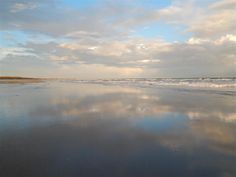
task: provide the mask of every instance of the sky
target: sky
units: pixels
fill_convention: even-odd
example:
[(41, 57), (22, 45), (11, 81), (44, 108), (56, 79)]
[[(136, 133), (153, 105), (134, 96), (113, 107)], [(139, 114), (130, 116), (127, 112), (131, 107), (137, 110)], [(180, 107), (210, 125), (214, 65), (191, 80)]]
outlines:
[(31, 77), (51, 77), (87, 79), (108, 78), (117, 78), (146, 77), (150, 78), (163, 77), (229, 77), (236, 76), (236, 0), (118, 0), (4, 0), (0, 0), (0, 75)]

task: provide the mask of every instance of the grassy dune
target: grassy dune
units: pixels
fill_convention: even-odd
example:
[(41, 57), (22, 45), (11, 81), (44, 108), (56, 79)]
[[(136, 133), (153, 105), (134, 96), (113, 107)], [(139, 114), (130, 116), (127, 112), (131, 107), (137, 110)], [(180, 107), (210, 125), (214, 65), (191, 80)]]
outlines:
[(38, 79), (36, 78), (22, 77), (14, 76), (0, 76), (0, 79)]
[(34, 78), (26, 77), (10, 76), (0, 76), (0, 83), (31, 83), (36, 82), (40, 82), (43, 80), (40, 78)]

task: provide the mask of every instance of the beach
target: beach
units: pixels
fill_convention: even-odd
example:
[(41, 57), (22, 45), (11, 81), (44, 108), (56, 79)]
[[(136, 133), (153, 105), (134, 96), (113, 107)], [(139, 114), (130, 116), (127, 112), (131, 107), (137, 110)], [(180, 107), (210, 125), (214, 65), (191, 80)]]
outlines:
[(0, 170), (2, 176), (18, 177), (29, 176), (39, 177), (52, 176), (85, 177), (89, 176), (100, 177), (131, 177), (144, 177), (159, 176), (163, 177), (182, 176), (194, 177), (198, 176), (211, 177), (231, 177), (236, 176), (235, 164), (236, 160), (236, 93), (233, 87), (227, 88), (212, 88), (202, 87), (197, 89), (171, 85), (158, 87), (154, 84), (145, 85), (122, 82), (90, 81), (66, 80), (48, 80), (37, 82), (18, 81), (13, 83), (9, 82), (0, 84), (0, 100), (1, 104), (0, 111)]

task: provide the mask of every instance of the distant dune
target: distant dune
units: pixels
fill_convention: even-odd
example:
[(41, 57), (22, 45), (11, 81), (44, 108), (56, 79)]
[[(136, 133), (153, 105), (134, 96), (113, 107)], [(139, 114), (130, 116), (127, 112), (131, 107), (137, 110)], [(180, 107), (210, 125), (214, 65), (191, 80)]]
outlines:
[(15, 76), (0, 76), (0, 83), (31, 83), (36, 82), (40, 82), (44, 79), (38, 78), (22, 77)]
[(33, 78), (25, 77), (11, 76), (0, 76), (0, 79), (39, 79), (37, 78)]

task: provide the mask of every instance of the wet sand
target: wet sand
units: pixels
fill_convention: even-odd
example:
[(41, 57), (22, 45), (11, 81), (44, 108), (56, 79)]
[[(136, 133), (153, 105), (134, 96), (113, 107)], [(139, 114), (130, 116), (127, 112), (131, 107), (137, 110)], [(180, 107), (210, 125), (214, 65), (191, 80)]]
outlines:
[(0, 176), (19, 177), (26, 177), (30, 176), (39, 177), (85, 177), (89, 176), (94, 177), (155, 177), (194, 177), (198, 176), (211, 177), (236, 177), (236, 112), (235, 108), (236, 102), (235, 95), (222, 94), (222, 92), (171, 89), (167, 88), (143, 88), (132, 86), (106, 85), (99, 84), (77, 83), (69, 81), (49, 81), (42, 82), (19, 84), (0, 84)]

